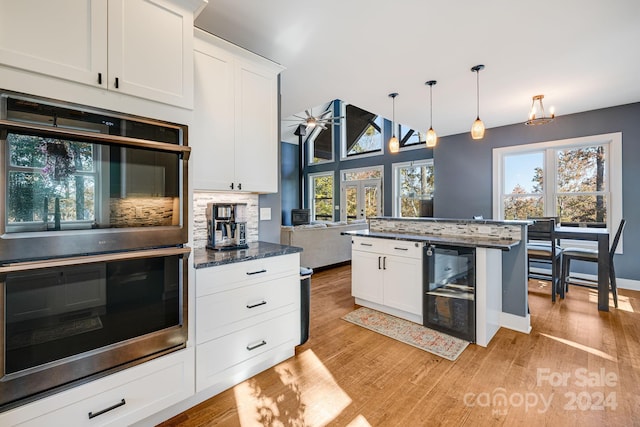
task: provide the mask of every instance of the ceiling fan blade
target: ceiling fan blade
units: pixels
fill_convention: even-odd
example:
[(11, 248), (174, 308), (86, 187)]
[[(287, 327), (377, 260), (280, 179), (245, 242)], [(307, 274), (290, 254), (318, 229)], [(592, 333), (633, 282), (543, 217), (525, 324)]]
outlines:
[(318, 122), (316, 125), (316, 126), (322, 128), (320, 129), (326, 130), (327, 128), (324, 123)]

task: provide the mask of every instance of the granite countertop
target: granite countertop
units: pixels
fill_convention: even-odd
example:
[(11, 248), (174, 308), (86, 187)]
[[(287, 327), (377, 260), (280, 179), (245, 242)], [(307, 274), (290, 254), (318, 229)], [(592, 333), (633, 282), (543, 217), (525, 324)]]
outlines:
[(463, 236), (445, 235), (440, 236), (432, 235), (407, 234), (384, 232), (378, 232), (365, 230), (344, 231), (342, 234), (363, 237), (370, 237), (399, 240), (422, 242), (429, 244), (443, 244), (467, 247), (478, 247), (508, 250), (520, 244), (519, 240), (492, 238), (483, 236), (481, 237)]
[(534, 220), (505, 220), (483, 219), (446, 218), (416, 217), (394, 217), (380, 216), (378, 217), (370, 217), (374, 219), (400, 221), (420, 221), (436, 223), (447, 223), (491, 225), (516, 225), (520, 226), (533, 224)]
[(249, 248), (236, 250), (222, 251), (217, 251), (204, 248), (194, 248), (193, 253), (193, 260), (194, 268), (198, 269), (251, 260), (302, 252), (302, 248), (258, 241), (249, 243)]

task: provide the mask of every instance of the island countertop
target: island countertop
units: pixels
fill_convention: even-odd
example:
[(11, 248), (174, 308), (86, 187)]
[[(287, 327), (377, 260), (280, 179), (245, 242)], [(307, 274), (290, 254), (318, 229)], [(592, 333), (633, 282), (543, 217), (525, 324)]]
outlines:
[(396, 233), (365, 230), (344, 231), (342, 234), (354, 236), (367, 237), (422, 242), (428, 244), (441, 244), (468, 247), (478, 247), (508, 250), (520, 244), (520, 240), (494, 238), (485, 236), (442, 235), (415, 234), (403, 233)]
[(302, 248), (266, 242), (258, 242), (250, 242), (247, 249), (219, 251), (202, 248), (194, 248), (193, 253), (193, 264), (195, 269), (213, 267), (221, 265), (271, 257), (302, 252)]

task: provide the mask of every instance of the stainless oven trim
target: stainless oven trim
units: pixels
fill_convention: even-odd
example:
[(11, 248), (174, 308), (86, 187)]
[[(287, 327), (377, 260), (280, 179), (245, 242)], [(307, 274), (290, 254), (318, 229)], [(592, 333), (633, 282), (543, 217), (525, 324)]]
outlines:
[(0, 267), (0, 274), (19, 272), (45, 268), (60, 267), (66, 266), (104, 262), (145, 258), (187, 254), (191, 252), (191, 247), (186, 247), (176, 248), (172, 247), (170, 248), (162, 248), (101, 254), (78, 257), (73, 257), (35, 261), (18, 262), (5, 264)]
[[(0, 391), (10, 394), (15, 389), (21, 390), (26, 386), (38, 384), (43, 387), (31, 395), (17, 397), (8, 401), (0, 400), (0, 412), (1, 412), (116, 372), (120, 370), (132, 367), (169, 353), (186, 347), (188, 336), (188, 258), (191, 251), (190, 247), (169, 247), (103, 255), (67, 258), (65, 264), (54, 264), (58, 260), (49, 261), (16, 263), (4, 266), (0, 274), (0, 318), (4, 321), (5, 287), (6, 273), (67, 265), (77, 265), (78, 258), (87, 258), (86, 262), (81, 263), (116, 261), (129, 259), (181, 255), (179, 269), (182, 285), (179, 299), (181, 324), (173, 327), (99, 348), (80, 354), (71, 356), (11, 374), (6, 374), (4, 365), (5, 343), (4, 328), (0, 328)], [(88, 366), (92, 371), (95, 367), (113, 363), (109, 351), (116, 351), (138, 343), (148, 343), (153, 346), (164, 342), (163, 347), (150, 354), (140, 356), (132, 360), (122, 360), (119, 364), (94, 372), (87, 371)], [(63, 377), (67, 379), (59, 384), (54, 383), (56, 377)], [(19, 383), (12, 389), (5, 388), (12, 382)], [(89, 365), (81, 362), (90, 357)]]
[(112, 145), (120, 145), (135, 148), (160, 150), (170, 152), (180, 153), (185, 161), (190, 158), (191, 147), (184, 145), (179, 145), (154, 141), (114, 135), (102, 134), (76, 130), (71, 130), (60, 128), (21, 123), (8, 120), (0, 119), (0, 129), (9, 130), (41, 136), (53, 136), (64, 139), (85, 141), (97, 143), (104, 143)]

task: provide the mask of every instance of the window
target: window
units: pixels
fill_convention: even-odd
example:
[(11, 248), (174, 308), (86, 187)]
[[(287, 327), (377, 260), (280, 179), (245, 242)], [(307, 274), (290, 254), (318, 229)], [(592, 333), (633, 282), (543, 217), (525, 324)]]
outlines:
[(399, 138), (400, 148), (407, 147), (419, 146), (420, 144), (425, 142), (425, 137), (421, 133), (410, 128), (408, 126), (398, 125), (398, 132)]
[(393, 216), (404, 217), (429, 217), (433, 216), (434, 171), (432, 158), (427, 160), (417, 161), (402, 163), (396, 163), (392, 165), (393, 171), (393, 198), (394, 202), (393, 211)]
[(343, 157), (346, 158), (371, 154), (381, 154), (383, 145), (383, 132), (382, 132), (384, 120), (382, 117), (359, 108), (353, 105), (345, 105), (345, 124), (342, 137), (343, 145)]
[(322, 173), (308, 174), (310, 189), (309, 193), (311, 198), (311, 221), (333, 221), (334, 203), (333, 204), (334, 184), (334, 176), (333, 172), (322, 172)]
[(611, 230), (615, 230), (622, 216), (622, 183), (621, 159), (622, 133), (609, 134), (494, 149), (494, 217), (502, 219), (522, 219), (539, 216), (559, 216), (562, 226), (606, 227)]
[(81, 222), (94, 223), (96, 218), (96, 163), (93, 144), (47, 138), (37, 136), (8, 133), (7, 138), (9, 157), (7, 164), (7, 228), (13, 231), (37, 229), (44, 224), (54, 225), (54, 221), (67, 222)]
[[(325, 124), (325, 128), (317, 126), (311, 130), (306, 140), (309, 152), (308, 159), (308, 164), (315, 164), (332, 162), (334, 160), (333, 155), (333, 126), (330, 122)], [(333, 110), (333, 102), (330, 102), (318, 117), (319, 118), (330, 118), (334, 117)], [(335, 124), (338, 124), (337, 119)]]

